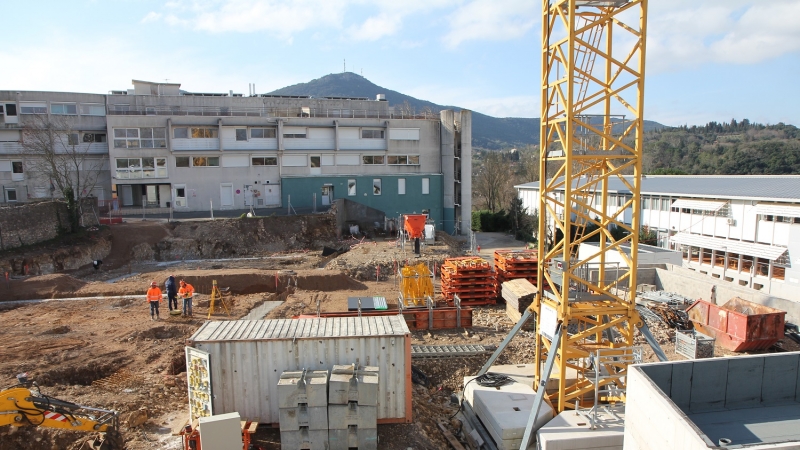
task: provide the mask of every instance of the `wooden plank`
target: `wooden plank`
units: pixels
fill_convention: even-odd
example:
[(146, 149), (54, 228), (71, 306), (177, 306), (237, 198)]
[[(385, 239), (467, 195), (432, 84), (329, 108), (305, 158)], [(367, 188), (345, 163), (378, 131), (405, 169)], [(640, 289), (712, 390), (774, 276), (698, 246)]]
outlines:
[(454, 450), (466, 450), (450, 431), (446, 427), (443, 421), (439, 420), (438, 425), (442, 433)]

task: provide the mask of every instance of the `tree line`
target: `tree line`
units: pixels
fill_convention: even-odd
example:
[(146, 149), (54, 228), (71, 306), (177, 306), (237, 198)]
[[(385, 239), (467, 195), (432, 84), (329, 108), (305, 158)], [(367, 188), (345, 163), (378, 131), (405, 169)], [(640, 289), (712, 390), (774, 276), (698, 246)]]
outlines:
[[(766, 125), (734, 119), (726, 123), (710, 122), (703, 126), (682, 126), (649, 130), (644, 133), (643, 170), (645, 174), (742, 175), (767, 175), (800, 174), (800, 128), (786, 124)], [(536, 211), (525, 211), (516, 195), (515, 185), (539, 181), (539, 149), (535, 144), (523, 147), (496, 151), (476, 148), (473, 158), (473, 229), (488, 231), (513, 231), (520, 238), (535, 239)]]

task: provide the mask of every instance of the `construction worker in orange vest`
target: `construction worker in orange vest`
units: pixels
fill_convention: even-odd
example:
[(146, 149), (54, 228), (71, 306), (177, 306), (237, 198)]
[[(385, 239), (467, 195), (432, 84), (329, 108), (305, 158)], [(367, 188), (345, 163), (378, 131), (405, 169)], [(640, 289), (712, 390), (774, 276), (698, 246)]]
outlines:
[(180, 280), (180, 288), (178, 294), (183, 300), (183, 312), (182, 316), (192, 316), (192, 299), (194, 294), (194, 290), (193, 286), (183, 280)]
[(159, 320), (159, 305), (162, 300), (162, 292), (155, 281), (152, 281), (149, 288), (147, 292), (147, 300), (150, 304), (150, 308), (151, 320)]

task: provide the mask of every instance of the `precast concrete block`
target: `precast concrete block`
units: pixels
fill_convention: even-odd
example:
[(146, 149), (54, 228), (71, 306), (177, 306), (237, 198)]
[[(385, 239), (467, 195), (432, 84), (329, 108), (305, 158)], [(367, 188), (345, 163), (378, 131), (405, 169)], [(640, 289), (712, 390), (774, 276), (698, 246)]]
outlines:
[(310, 407), (322, 407), (327, 405), (327, 395), (328, 371), (288, 371), (282, 373), (278, 383), (277, 389), (279, 408), (289, 408), (296, 407), (301, 404), (305, 404)]
[(280, 431), (281, 441), (281, 450), (329, 450), (328, 435), (328, 430), (310, 430), (303, 426), (301, 429), (294, 431)]
[[(532, 388), (525, 386), (521, 389), (517, 387), (511, 388), (520, 383), (516, 383), (489, 390), (473, 390), (473, 408), (475, 413), (485, 426), (489, 434), (495, 441), (499, 449), (518, 449), (526, 427), (534, 400), (535, 392)], [(537, 430), (553, 418), (553, 409), (544, 401), (534, 423), (533, 431)]]
[(302, 427), (308, 427), (309, 430), (324, 430), (328, 428), (328, 409), (326, 406), (314, 407), (309, 407), (305, 405), (301, 405), (293, 408), (279, 408), (279, 425), (281, 431), (291, 431), (298, 430)]
[(331, 371), (328, 404), (334, 404), (345, 405), (351, 402), (355, 402), (359, 405), (370, 406), (376, 406), (378, 397), (379, 368), (372, 366), (363, 366), (356, 368), (355, 365), (335, 365)]
[(346, 429), (350, 426), (357, 426), (358, 428), (369, 429), (377, 427), (377, 407), (359, 405), (353, 401), (346, 405), (334, 405), (332, 404), (328, 406), (328, 429)]
[(378, 438), (376, 428), (371, 428), (365, 429), (354, 426), (351, 426), (346, 429), (333, 429), (329, 430), (329, 440), (330, 450), (347, 450), (353, 448), (360, 450), (377, 450)]

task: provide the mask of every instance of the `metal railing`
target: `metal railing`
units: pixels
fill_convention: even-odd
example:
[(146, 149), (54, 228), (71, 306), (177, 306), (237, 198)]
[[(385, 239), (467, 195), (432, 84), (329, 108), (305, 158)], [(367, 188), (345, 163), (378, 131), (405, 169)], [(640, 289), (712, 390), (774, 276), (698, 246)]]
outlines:
[(377, 111), (361, 109), (347, 109), (341, 108), (333, 109), (322, 109), (298, 107), (281, 108), (277, 107), (225, 107), (195, 106), (181, 107), (159, 106), (130, 106), (123, 109), (116, 109), (110, 104), (106, 115), (113, 116), (198, 116), (221, 117), (258, 117), (277, 118), (300, 117), (327, 118), (406, 119), (439, 120), (439, 114), (431, 111), (416, 112), (399, 110), (395, 111)]

